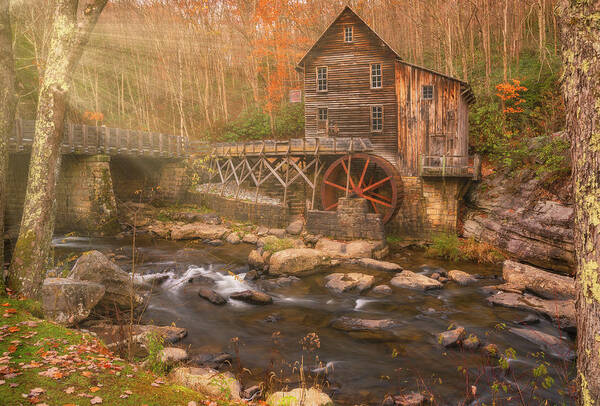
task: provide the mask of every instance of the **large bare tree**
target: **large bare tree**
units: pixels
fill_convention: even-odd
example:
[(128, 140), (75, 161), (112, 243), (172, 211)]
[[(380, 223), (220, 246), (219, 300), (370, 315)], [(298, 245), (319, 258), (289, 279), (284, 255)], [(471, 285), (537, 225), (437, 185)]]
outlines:
[(92, 0), (80, 6), (79, 0), (57, 0), (55, 10), (49, 50), (39, 94), (36, 119), (34, 140), (31, 153), (28, 181), (20, 230), (9, 270), (9, 287), (29, 297), (37, 297), (41, 288), (50, 251), (55, 219), (55, 190), (61, 162), (60, 146), (63, 138), (64, 121), (69, 91), (72, 85), (72, 76), (99, 16), (108, 0)]
[(4, 254), (4, 215), (6, 204), (7, 189), (8, 155), (8, 139), (13, 127), (17, 98), (15, 92), (15, 70), (12, 43), (12, 33), (10, 21), (10, 0), (0, 0), (0, 288), (4, 283), (3, 276)]
[(566, 105), (567, 118), (566, 122), (572, 145), (573, 183), (575, 198), (575, 251), (577, 262), (577, 283), (578, 295), (576, 305), (577, 312), (578, 378), (580, 393), (580, 404), (586, 406), (600, 406), (600, 2), (596, 0), (562, 0), (561, 9), (561, 20), (562, 52), (564, 67), (563, 91)]

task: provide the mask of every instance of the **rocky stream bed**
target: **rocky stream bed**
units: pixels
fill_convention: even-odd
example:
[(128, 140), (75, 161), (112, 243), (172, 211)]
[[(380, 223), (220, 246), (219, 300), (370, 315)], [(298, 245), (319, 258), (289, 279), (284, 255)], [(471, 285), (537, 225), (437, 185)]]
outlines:
[[(252, 233), (232, 232), (213, 217), (197, 217), (174, 224), (150, 222), (136, 236), (137, 273), (139, 285), (152, 285), (152, 291), (144, 290), (147, 299), (141, 323), (163, 326), (167, 344), (181, 349), (167, 354), (181, 365), (207, 367), (233, 372), (239, 381), (241, 396), (259, 396), (247, 389), (268, 381), (274, 390), (299, 388), (301, 368), (307, 384), (317, 384), (338, 404), (410, 404), (418, 404), (433, 396), (437, 404), (456, 404), (463, 401), (491, 404), (494, 399), (503, 399), (503, 404), (520, 404), (515, 395), (547, 399), (553, 403), (570, 404), (569, 381), (574, 354), (572, 302), (569, 279), (554, 281), (564, 287), (557, 294), (549, 294), (547, 279), (532, 280), (519, 264), (508, 262), (505, 266), (452, 263), (425, 257), (423, 250), (407, 249), (389, 254), (383, 263), (376, 259), (388, 253), (383, 242), (364, 242), (351, 245), (300, 234), (300, 229), (278, 230), (255, 229)], [(126, 272), (132, 271), (132, 235), (109, 238), (55, 237), (57, 256), (65, 259), (93, 249), (103, 253)], [(276, 253), (266, 252), (265, 240), (274, 234), (293, 242), (293, 246)], [(79, 325), (109, 339), (106, 321), (86, 321)], [(548, 372), (534, 378), (533, 370), (543, 364)], [(189, 370), (176, 370), (176, 374), (189, 374)]]

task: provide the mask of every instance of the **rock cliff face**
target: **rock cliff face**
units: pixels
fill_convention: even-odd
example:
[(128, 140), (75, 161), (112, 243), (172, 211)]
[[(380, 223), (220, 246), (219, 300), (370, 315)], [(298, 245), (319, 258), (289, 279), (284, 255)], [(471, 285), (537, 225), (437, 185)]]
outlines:
[(551, 193), (541, 187), (541, 182), (533, 176), (524, 175), (519, 178), (507, 178), (500, 176), (485, 179), (469, 192), (467, 199), (468, 210), (465, 217), (463, 231), (464, 237), (472, 237), (479, 241), (487, 242), (499, 248), (519, 260), (541, 267), (569, 274), (574, 273), (573, 230), (573, 209), (572, 204), (562, 202), (571, 201), (568, 191), (562, 190), (556, 193)]

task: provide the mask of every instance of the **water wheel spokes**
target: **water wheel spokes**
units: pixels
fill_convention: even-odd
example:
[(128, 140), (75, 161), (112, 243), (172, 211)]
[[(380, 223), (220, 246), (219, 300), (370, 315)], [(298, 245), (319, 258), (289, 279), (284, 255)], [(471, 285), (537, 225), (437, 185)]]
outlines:
[(363, 153), (358, 153), (340, 158), (333, 162), (325, 172), (321, 188), (321, 194), (322, 206), (324, 210), (336, 210), (340, 197), (360, 197), (366, 199), (375, 213), (382, 214), (383, 223), (388, 222), (395, 214), (398, 209), (400, 177), (392, 164), (386, 160), (380, 157)]

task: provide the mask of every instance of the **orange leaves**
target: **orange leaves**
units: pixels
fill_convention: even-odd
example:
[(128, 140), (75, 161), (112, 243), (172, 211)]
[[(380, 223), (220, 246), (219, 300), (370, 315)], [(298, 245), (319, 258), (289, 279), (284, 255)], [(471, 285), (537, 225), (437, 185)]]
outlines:
[(520, 93), (527, 91), (528, 89), (520, 84), (520, 81), (516, 79), (512, 79), (512, 83), (507, 82), (505, 83), (501, 83), (496, 86), (497, 91), (496, 95), (505, 103), (504, 113), (511, 114), (520, 113), (524, 111), (522, 107), (518, 106), (526, 101), (522, 98)]
[(87, 111), (83, 114), (83, 118), (92, 121), (102, 121), (104, 120), (104, 116), (103, 113), (99, 112), (95, 112)]

